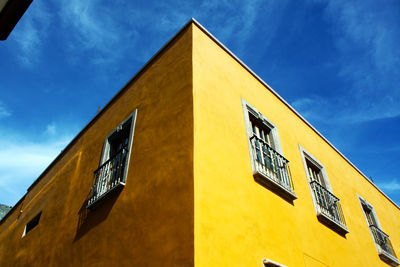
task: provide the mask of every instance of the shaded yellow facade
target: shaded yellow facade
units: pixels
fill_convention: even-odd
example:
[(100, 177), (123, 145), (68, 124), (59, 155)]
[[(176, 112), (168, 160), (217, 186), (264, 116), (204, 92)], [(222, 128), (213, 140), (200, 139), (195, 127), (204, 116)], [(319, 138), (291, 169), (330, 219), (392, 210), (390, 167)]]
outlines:
[[(373, 205), (381, 226), (390, 237), (394, 250), (400, 253), (400, 209), (372, 184), (316, 131), (265, 84), (195, 21), (191, 20), (165, 47), (160, 50), (81, 132), (30, 188), (27, 193), (0, 223), (0, 266), (261, 266), (263, 259), (270, 259), (286, 266), (390, 266), (380, 259), (362, 210), (358, 195)], [(254, 181), (243, 101), (255, 108), (271, 121), (278, 131), (283, 156), (290, 161), (290, 168), (297, 199), (290, 201)], [(122, 190), (109, 196), (94, 209), (87, 209), (87, 200), (93, 181), (93, 171), (98, 168), (104, 142), (106, 136), (136, 109), (137, 114), (126, 184)], [(333, 192), (340, 200), (347, 225), (348, 234), (340, 234), (317, 219), (299, 145), (324, 164)], [(38, 226), (22, 238), (26, 224), (39, 212), (43, 212)]]
[[(192, 169), (193, 141), (192, 90), (192, 36), (190, 27), (185, 29), (130, 81), (84, 129), (31, 187), (26, 194), (0, 223), (0, 266), (159, 266), (161, 261), (165, 266), (193, 266), (194, 257), (193, 230), (193, 173)], [(118, 193), (112, 195), (93, 210), (86, 209), (87, 201), (93, 181), (93, 172), (98, 168), (104, 142), (106, 136), (136, 109), (137, 114), (126, 186)], [(40, 210), (42, 214), (38, 226), (21, 238), (25, 226)]]

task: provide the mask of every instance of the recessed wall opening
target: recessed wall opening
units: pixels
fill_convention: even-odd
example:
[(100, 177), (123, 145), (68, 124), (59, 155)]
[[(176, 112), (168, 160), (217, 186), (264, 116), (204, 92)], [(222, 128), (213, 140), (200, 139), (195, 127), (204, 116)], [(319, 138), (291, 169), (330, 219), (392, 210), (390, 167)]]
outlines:
[(39, 222), (41, 215), (42, 212), (39, 212), (37, 215), (26, 224), (22, 237), (23, 237), (29, 232), (35, 228), (39, 223)]

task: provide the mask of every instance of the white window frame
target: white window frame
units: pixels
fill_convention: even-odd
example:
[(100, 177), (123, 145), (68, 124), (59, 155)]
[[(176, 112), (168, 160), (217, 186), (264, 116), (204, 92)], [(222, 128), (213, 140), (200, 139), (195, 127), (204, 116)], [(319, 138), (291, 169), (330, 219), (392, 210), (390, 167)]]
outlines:
[(136, 123), (137, 109), (136, 109), (124, 120), (113, 130), (111, 132), (105, 139), (103, 146), (102, 153), (100, 160), (99, 166), (100, 166), (109, 159), (109, 154), (111, 146), (110, 143), (110, 137), (111, 137), (122, 128), (124, 124), (125, 124), (130, 120), (131, 120), (130, 131), (128, 145), (127, 163), (125, 166), (124, 175), (124, 179), (126, 182), (126, 175), (128, 170), (131, 152), (131, 149), (134, 135), (135, 123)]
[[(123, 129), (124, 125), (130, 121), (130, 129), (128, 142), (127, 147), (127, 151), (124, 168), (123, 176), (121, 180), (115, 185), (111, 189), (105, 190), (102, 189), (97, 197), (95, 193), (89, 198), (87, 206), (88, 209), (94, 208), (107, 196), (112, 192), (117, 189), (126, 186), (127, 177), (129, 169), (132, 146), (134, 136), (134, 132), (136, 121), (137, 113), (137, 109), (136, 109), (125, 119), (113, 130), (106, 136), (103, 146), (102, 153), (100, 158), (99, 167), (101, 167), (110, 157), (111, 142), (110, 141), (111, 137), (118, 132)], [(92, 190), (99, 187), (98, 185), (94, 184)], [(108, 181), (104, 179), (103, 181)]]
[(262, 266), (265, 267), (288, 267), (277, 262), (273, 261), (269, 259), (263, 259), (262, 262)]
[[(250, 118), (250, 114), (262, 122), (264, 126), (270, 130), (270, 135), (272, 139), (273, 145), (273, 149), (279, 153), (280, 155), (284, 156), (280, 141), (279, 134), (277, 127), (271, 121), (255, 108), (246, 101), (247, 100), (242, 99), (242, 106), (244, 114), (245, 124), (251, 162), (252, 171), (253, 175), (256, 180), (272, 190), (279, 195), (290, 201), (297, 199), (294, 190), (291, 192), (285, 188), (285, 187), (274, 181), (258, 171), (255, 164), (256, 160), (252, 150), (252, 145), (250, 139), (253, 135), (253, 130), (251, 124)], [(290, 182), (293, 183), (292, 179)]]
[(324, 184), (327, 190), (334, 195), (325, 166), (315, 157), (303, 147), (299, 144), (298, 144), (301, 157), (309, 188), (315, 211), (318, 219), (322, 222), (326, 224), (336, 230), (341, 234), (346, 234), (349, 232), (346, 226), (341, 225), (336, 222), (324, 214), (320, 208), (316, 199), (316, 197), (311, 185), (312, 179), (309, 174), (307, 160), (316, 167), (318, 168), (321, 174), (321, 179), (323, 179)]
[(371, 204), (358, 194), (357, 195), (361, 209), (367, 225), (369, 231), (373, 242), (380, 258), (384, 261), (393, 266), (398, 266), (400, 263), (398, 259), (392, 255), (389, 254), (384, 251), (379, 244), (376, 243), (374, 236), (370, 228), (370, 225), (366, 214), (363, 205), (367, 206), (369, 210), (370, 209), (375, 222), (376, 222), (376, 227), (383, 231), (380, 223), (378, 217), (374, 208)]
[[(299, 144), (299, 147), (304, 168), (304, 169), (306, 173), (308, 183), (312, 182), (312, 178), (309, 175), (308, 169), (307, 160), (309, 161), (316, 167), (320, 170), (322, 178), (327, 189), (332, 193), (333, 193), (331, 185), (328, 176), (325, 166), (315, 157), (309, 152)], [(315, 205), (313, 206), (317, 205), (316, 202), (314, 203)], [(311, 191), (311, 192), (313, 196), (313, 191)], [(314, 201), (316, 200), (313, 198)]]

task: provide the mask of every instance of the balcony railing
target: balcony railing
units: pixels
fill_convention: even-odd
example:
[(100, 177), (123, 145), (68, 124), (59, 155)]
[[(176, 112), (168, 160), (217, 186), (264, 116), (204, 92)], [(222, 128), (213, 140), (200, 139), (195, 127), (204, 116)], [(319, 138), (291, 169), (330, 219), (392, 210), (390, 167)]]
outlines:
[(374, 238), (375, 243), (386, 253), (395, 258), (397, 258), (392, 246), (391, 242), (388, 235), (385, 233), (378, 227), (374, 225), (369, 225), (370, 229)]
[(346, 229), (347, 229), (345, 220), (342, 209), (340, 204), (340, 200), (322, 185), (316, 181), (312, 181), (310, 184), (314, 194), (317, 204), (320, 209), (321, 213), (337, 224)]
[(94, 173), (94, 182), (91, 191), (87, 206), (90, 207), (91, 206), (107, 194), (120, 185), (124, 185), (125, 181), (125, 177), (124, 175), (128, 149), (125, 146), (116, 153), (108, 160), (101, 165)]
[(258, 172), (283, 188), (294, 196), (294, 187), (290, 171), (289, 165), (289, 161), (281, 155), (262, 139), (254, 135), (250, 138), (251, 146), (252, 144), (253, 157), (255, 161), (255, 167), (257, 172)]

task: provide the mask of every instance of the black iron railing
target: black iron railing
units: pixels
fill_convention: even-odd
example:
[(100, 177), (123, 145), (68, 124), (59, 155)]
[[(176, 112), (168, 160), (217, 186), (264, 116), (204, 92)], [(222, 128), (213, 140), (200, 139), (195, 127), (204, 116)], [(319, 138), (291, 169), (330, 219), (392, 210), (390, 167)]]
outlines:
[(252, 147), (253, 155), (255, 162), (255, 166), (256, 170), (276, 183), (283, 187), (288, 191), (294, 194), (294, 187), (290, 171), (289, 165), (289, 161), (286, 159), (276, 151), (267, 143), (263, 139), (256, 137), (258, 136), (253, 135), (250, 140)]
[(316, 181), (312, 181), (310, 184), (313, 191), (318, 206), (319, 206), (321, 213), (338, 224), (347, 229), (345, 220), (342, 209), (340, 204), (340, 200), (322, 185)]
[(378, 227), (374, 225), (371, 225), (369, 226), (374, 238), (375, 243), (379, 245), (382, 250), (386, 253), (396, 258), (396, 255), (394, 251), (390, 240), (388, 235), (385, 233)]
[(105, 195), (117, 186), (125, 183), (125, 178), (124, 174), (125, 170), (125, 167), (128, 151), (125, 146), (116, 153), (108, 160), (101, 165), (94, 173), (94, 180), (90, 195), (88, 202), (88, 207), (94, 203), (103, 196)]

